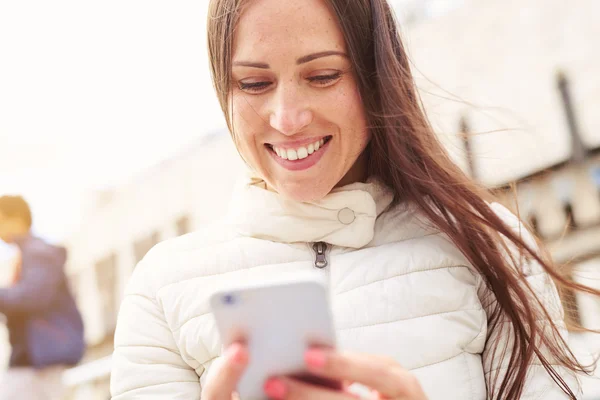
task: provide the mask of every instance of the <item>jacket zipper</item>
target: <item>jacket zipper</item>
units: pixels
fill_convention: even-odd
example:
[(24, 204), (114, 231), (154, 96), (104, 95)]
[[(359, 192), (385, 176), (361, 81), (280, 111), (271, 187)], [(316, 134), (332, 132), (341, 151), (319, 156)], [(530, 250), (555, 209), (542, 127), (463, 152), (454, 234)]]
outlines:
[(322, 242), (315, 242), (312, 247), (316, 254), (315, 259), (315, 267), (321, 269), (326, 268), (328, 265), (327, 257), (326, 256), (326, 252), (328, 247), (326, 243)]

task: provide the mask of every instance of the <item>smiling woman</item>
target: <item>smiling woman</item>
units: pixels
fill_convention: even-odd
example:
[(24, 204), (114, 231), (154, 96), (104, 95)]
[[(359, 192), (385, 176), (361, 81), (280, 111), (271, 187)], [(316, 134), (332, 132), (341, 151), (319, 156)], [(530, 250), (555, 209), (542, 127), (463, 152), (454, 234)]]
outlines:
[(302, 4), (290, 6), (289, 2), (267, 3), (259, 1), (248, 3), (235, 31), (232, 52), (232, 88), (230, 104), (230, 126), (242, 156), (266, 182), (268, 186), (277, 192), (300, 201), (313, 201), (322, 198), (336, 186), (341, 186), (364, 179), (366, 163), (356, 161), (363, 154), (369, 140), (369, 131), (366, 127), (366, 118), (343, 36), (326, 3), (318, 1), (307, 7)]
[[(340, 350), (309, 349), (305, 355), (306, 370), (322, 381), (357, 382), (366, 387), (370, 398), (403, 399), (517, 400), (577, 398), (576, 373), (585, 372), (566, 345), (566, 329), (555, 283), (598, 295), (598, 291), (570, 282), (558, 272), (517, 218), (471, 181), (448, 157), (423, 112), (395, 19), (387, 0), (211, 0), (208, 24), (209, 53), (216, 92), (236, 146), (253, 174), (234, 198), (228, 220), (154, 248), (135, 270), (119, 317), (112, 381), (113, 399), (168, 398), (233, 399), (237, 383), (249, 362), (248, 348), (241, 342), (223, 348), (207, 303), (212, 293), (232, 282), (296, 277), (310, 271), (328, 280)], [(354, 399), (353, 389), (338, 385), (321, 386), (283, 374), (264, 381), (265, 399)]]

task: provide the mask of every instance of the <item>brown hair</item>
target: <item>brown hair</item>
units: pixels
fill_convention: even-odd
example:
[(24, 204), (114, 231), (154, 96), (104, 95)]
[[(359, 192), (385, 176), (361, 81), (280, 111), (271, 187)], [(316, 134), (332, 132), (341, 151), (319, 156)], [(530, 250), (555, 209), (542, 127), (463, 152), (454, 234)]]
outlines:
[[(525, 259), (538, 263), (558, 285), (598, 295), (600, 292), (569, 280), (556, 270), (549, 258), (505, 223), (488, 205), (491, 195), (471, 181), (451, 160), (432, 129), (422, 107), (393, 13), (386, 0), (327, 0), (338, 21), (344, 36), (373, 137), (367, 149), (369, 160), (369, 175), (377, 176), (396, 193), (395, 202), (413, 202), (433, 224), (450, 238), (481, 275), (497, 301), (488, 317), (489, 336), (506, 327), (502, 321), (510, 321), (511, 346), (506, 349), (493, 350), (491, 356), (508, 366), (506, 374), (491, 377), (489, 397), (496, 399), (519, 399), (523, 391), (528, 368), (537, 359), (556, 383), (574, 400), (576, 396), (554, 366), (558, 365), (576, 373), (589, 371), (575, 359), (548, 312), (527, 281), (520, 265)], [(208, 43), (213, 80), (223, 110), (232, 131), (228, 105), (230, 98), (233, 37), (243, 0), (211, 0), (208, 25)]]

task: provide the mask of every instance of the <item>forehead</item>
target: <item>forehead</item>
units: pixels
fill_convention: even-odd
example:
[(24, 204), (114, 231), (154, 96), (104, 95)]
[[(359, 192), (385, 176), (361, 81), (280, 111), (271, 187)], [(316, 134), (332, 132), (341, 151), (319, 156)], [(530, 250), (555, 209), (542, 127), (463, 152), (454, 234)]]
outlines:
[(335, 16), (329, 8), (324, 0), (249, 0), (245, 6), (235, 31), (233, 51), (234, 59), (253, 59), (260, 58), (264, 59), (277, 56), (288, 56), (296, 58), (315, 52), (329, 50), (345, 51), (344, 39)]

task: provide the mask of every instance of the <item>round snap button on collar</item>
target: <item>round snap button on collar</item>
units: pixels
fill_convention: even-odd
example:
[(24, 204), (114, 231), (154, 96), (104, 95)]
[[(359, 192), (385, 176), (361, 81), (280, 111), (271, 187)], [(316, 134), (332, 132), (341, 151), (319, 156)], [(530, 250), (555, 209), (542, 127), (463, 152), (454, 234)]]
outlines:
[(355, 215), (354, 211), (349, 208), (344, 208), (338, 211), (338, 219), (342, 224), (347, 225), (351, 224), (355, 219)]

